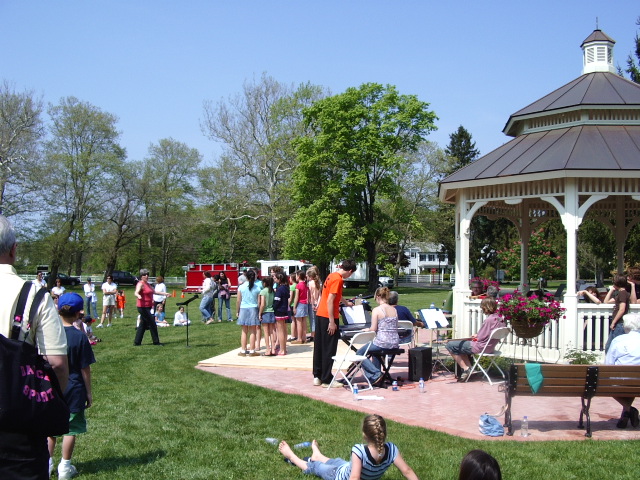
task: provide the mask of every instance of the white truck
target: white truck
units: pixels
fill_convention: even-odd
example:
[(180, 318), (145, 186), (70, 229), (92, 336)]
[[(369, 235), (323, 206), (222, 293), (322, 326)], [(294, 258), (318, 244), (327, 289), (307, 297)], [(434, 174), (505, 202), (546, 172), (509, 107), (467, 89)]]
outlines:
[(261, 276), (270, 276), (270, 268), (276, 266), (282, 267), (286, 274), (290, 274), (295, 272), (301, 270), (305, 271), (313, 265), (312, 263), (302, 260), (258, 260), (258, 264), (260, 264)]

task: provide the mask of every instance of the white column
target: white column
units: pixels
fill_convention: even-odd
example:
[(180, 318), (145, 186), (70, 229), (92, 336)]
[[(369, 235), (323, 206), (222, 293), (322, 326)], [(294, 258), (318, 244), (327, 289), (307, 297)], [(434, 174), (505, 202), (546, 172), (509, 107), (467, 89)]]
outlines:
[(467, 201), (466, 191), (462, 189), (456, 204), (456, 280), (453, 292), (454, 298), (453, 303), (453, 313), (455, 321), (455, 334), (459, 336), (462, 335), (470, 335), (468, 324), (468, 319), (464, 317), (464, 301), (469, 297), (471, 292), (469, 286), (469, 246), (470, 228), (471, 220), (476, 211), (487, 203), (486, 201), (481, 201), (473, 203)]

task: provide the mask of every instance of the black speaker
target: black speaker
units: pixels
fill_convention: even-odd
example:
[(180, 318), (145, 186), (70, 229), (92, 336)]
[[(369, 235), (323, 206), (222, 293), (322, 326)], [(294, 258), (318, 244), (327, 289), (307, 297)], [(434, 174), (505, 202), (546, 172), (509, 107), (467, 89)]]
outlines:
[(410, 381), (418, 381), (421, 377), (426, 381), (431, 378), (432, 368), (433, 365), (432, 360), (432, 347), (417, 347), (415, 348), (409, 349), (409, 372), (408, 376)]

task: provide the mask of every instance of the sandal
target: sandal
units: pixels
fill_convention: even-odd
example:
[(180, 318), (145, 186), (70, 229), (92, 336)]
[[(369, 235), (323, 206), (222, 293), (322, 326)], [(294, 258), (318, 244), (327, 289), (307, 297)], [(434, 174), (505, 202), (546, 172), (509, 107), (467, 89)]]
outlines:
[(283, 351), (279, 351), (281, 352), (277, 353), (277, 356), (285, 356), (286, 354), (287, 353)]

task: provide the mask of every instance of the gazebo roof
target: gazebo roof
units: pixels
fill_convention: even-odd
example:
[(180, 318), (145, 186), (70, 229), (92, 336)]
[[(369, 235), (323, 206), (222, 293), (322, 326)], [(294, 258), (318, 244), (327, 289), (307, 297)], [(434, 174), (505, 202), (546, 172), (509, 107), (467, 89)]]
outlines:
[(565, 109), (571, 109), (592, 107), (627, 108), (640, 108), (640, 85), (618, 75), (607, 72), (595, 72), (583, 75), (511, 115), (503, 131), (507, 135), (514, 136), (518, 134), (518, 126), (526, 116), (546, 114)]
[(632, 170), (640, 170), (640, 125), (620, 126), (580, 125), (571, 127), (543, 131), (521, 135), (449, 176), (443, 180), (443, 184), (545, 172), (572, 170), (575, 176), (581, 171), (587, 170), (605, 172), (610, 176), (617, 176), (614, 172), (628, 172)]

